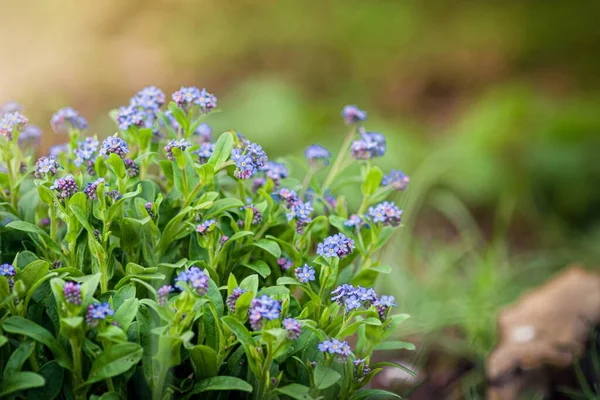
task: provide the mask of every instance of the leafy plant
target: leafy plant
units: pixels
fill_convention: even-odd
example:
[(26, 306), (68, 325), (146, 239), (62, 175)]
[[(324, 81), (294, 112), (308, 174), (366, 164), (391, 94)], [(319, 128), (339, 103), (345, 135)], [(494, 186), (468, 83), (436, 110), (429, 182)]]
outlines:
[[(0, 269), (0, 340), (1, 396), (87, 399), (110, 399), (135, 397), (161, 399), (188, 398), (201, 394), (203, 398), (325, 398), (358, 399), (394, 394), (366, 388), (372, 378), (388, 364), (369, 364), (372, 351), (411, 348), (411, 344), (386, 338), (408, 315), (391, 313), (395, 298), (377, 294), (372, 287), (379, 274), (388, 274), (392, 268), (381, 264), (378, 253), (401, 222), (402, 210), (384, 199), (395, 190), (405, 190), (409, 179), (397, 170), (386, 176), (372, 161), (386, 152), (385, 137), (362, 127), (367, 113), (351, 105), (341, 112), (351, 130), (330, 168), (331, 152), (316, 144), (306, 149), (308, 167), (303, 182), (291, 178), (284, 163), (269, 161), (261, 147), (235, 132), (225, 132), (213, 144), (211, 128), (202, 121), (216, 110), (216, 97), (203, 89), (181, 88), (164, 110), (165, 94), (153, 86), (136, 93), (128, 105), (110, 113), (120, 130), (100, 143), (96, 137), (82, 137), (88, 123), (71, 108), (60, 109), (50, 121), (55, 132), (69, 134), (69, 142), (34, 162), (29, 149), (19, 146), (28, 120), (19, 112), (5, 114), (0, 124), (2, 154), (7, 169), (0, 174), (2, 189), (2, 265)], [(330, 190), (342, 171), (355, 161), (361, 164), (362, 203), (357, 213), (350, 216), (345, 201)], [(346, 339), (356, 338), (353, 351)]]

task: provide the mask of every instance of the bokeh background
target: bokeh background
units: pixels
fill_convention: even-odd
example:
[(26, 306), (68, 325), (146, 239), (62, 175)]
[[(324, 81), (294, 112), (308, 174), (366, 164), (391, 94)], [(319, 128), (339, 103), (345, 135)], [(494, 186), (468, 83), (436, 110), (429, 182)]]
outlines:
[[(369, 112), (368, 128), (386, 134), (389, 154), (378, 161), (384, 170), (400, 168), (411, 177), (410, 189), (394, 198), (405, 210), (404, 226), (384, 256), (395, 271), (382, 284), (382, 289), (397, 295), (399, 309), (413, 316), (397, 335), (417, 341), (417, 351), (403, 357), (417, 370), (441, 353), (450, 358), (449, 370), (468, 360), (468, 373), (460, 374), (460, 393), (477, 398), (485, 384), (484, 363), (496, 340), (495, 318), (500, 307), (515, 300), (524, 291), (535, 287), (569, 263), (578, 262), (593, 268), (600, 260), (600, 30), (598, 26), (600, 2), (358, 1), (263, 1), (107, 0), (92, 2), (69, 0), (2, 0), (0, 16), (0, 103), (13, 99), (24, 105), (26, 115), (45, 130), (40, 151), (66, 140), (52, 133), (48, 122), (54, 110), (71, 104), (90, 121), (90, 133), (104, 136), (114, 133), (108, 110), (127, 103), (130, 95), (151, 83), (170, 93), (182, 85), (204, 86), (219, 97), (220, 112), (208, 121), (217, 132), (233, 128), (262, 144), (273, 159), (291, 152), (300, 158), (304, 146), (316, 142), (335, 149), (346, 134), (339, 113), (344, 104), (356, 104)], [(354, 192), (347, 192), (351, 206), (357, 202)], [(303, 173), (291, 163), (296, 175)]]

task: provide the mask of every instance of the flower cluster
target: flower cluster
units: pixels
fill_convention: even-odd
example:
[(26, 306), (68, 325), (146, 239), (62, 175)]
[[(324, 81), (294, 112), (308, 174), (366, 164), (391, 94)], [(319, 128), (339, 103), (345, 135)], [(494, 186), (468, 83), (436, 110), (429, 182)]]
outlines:
[(351, 153), (354, 158), (358, 160), (369, 160), (373, 158), (383, 156), (386, 150), (386, 142), (385, 138), (382, 134), (375, 132), (361, 132), (361, 139), (353, 141), (351, 145)]
[(96, 327), (101, 320), (106, 320), (110, 316), (114, 316), (114, 311), (108, 302), (102, 303), (96, 303), (88, 305), (88, 311), (86, 317), (86, 322), (92, 327)]
[(293, 265), (292, 260), (286, 257), (280, 257), (279, 259), (278, 257), (277, 263), (280, 267), (282, 271), (288, 271)]
[(375, 302), (375, 306), (381, 319), (384, 320), (386, 316), (387, 312), (387, 310), (391, 308), (392, 307), (396, 307), (395, 299), (394, 296), (382, 295), (380, 299)]
[(262, 221), (263, 217), (262, 214), (254, 205), (250, 204), (243, 207), (244, 210), (252, 210), (253, 216), (251, 224), (254, 225), (259, 225)]
[(1, 265), (0, 266), (0, 275), (1, 275), (7, 278), (9, 286), (9, 289), (12, 290), (14, 283), (13, 277), (16, 275), (16, 271), (14, 266), (10, 264), (6, 263)]
[(308, 162), (311, 167), (315, 168), (321, 165), (325, 166), (329, 164), (329, 161), (332, 155), (328, 149), (322, 146), (317, 144), (313, 144), (306, 148), (304, 153), (306, 158)]
[(41, 138), (42, 134), (42, 129), (35, 125), (27, 124), (23, 129), (19, 135), (18, 139), (18, 143), (23, 146), (27, 142), (33, 142), (34, 144), (38, 144)]
[(359, 227), (359, 228), (367, 225), (364, 219), (360, 216), (356, 214), (354, 214), (349, 217), (347, 221), (344, 222), (344, 225), (348, 227)]
[(197, 106), (202, 112), (207, 113), (216, 108), (217, 102), (217, 97), (205, 90), (207, 89), (199, 89), (195, 87), (181, 87), (180, 90), (173, 93), (172, 98), (179, 106), (188, 109), (193, 106)]
[(205, 164), (212, 155), (214, 151), (215, 145), (215, 144), (208, 142), (206, 142), (201, 144), (199, 149), (192, 153), (198, 155), (198, 159), (201, 164)]
[(368, 289), (360, 286), (356, 287), (349, 284), (342, 284), (331, 292), (331, 301), (334, 301), (343, 306), (345, 306), (347, 311), (350, 311), (361, 307), (368, 308), (377, 302), (377, 293), (371, 288)]
[(128, 158), (124, 159), (124, 164), (126, 172), (129, 177), (134, 178), (138, 176), (140, 171), (140, 169), (138, 165), (132, 160)]
[(146, 115), (145, 111), (134, 106), (131, 105), (129, 106), (120, 107), (116, 116), (116, 119), (119, 129), (123, 130), (127, 130), (132, 127), (144, 127), (146, 119)]
[(93, 163), (96, 158), (96, 152), (98, 151), (99, 143), (95, 138), (87, 137), (83, 141), (79, 141), (77, 147), (74, 151), (75, 157), (73, 161), (76, 166), (79, 167), (84, 163), (93, 170)]
[(153, 210), (153, 203), (151, 202), (146, 202), (144, 206), (145, 209), (150, 217), (150, 218), (154, 218), (155, 216), (155, 214)]
[(317, 254), (324, 257), (334, 257), (343, 258), (352, 253), (354, 249), (354, 241), (350, 238), (339, 232), (338, 234), (330, 236), (324, 239), (324, 241), (318, 244), (317, 249)]
[(398, 226), (401, 221), (402, 211), (392, 202), (385, 201), (379, 204), (374, 207), (369, 207), (367, 215), (368, 219), (374, 223), (380, 223), (384, 226)]
[(28, 120), (24, 115), (17, 111), (16, 112), (10, 113), (5, 114), (0, 121), (0, 133), (6, 140), (11, 141), (14, 135), (20, 132), (24, 129), (27, 124)]
[(395, 190), (402, 191), (406, 190), (410, 180), (409, 177), (399, 170), (392, 169), (390, 174), (384, 176), (381, 183), (384, 186), (390, 186)]
[(348, 105), (343, 108), (341, 113), (344, 120), (348, 125), (351, 125), (362, 121), (366, 121), (367, 117), (367, 113), (359, 108), (355, 105)]
[(290, 340), (294, 340), (298, 338), (300, 336), (301, 332), (301, 325), (299, 321), (293, 318), (286, 318), (282, 321), (282, 325), (287, 332), (287, 336)]
[(84, 130), (88, 128), (88, 123), (77, 111), (70, 107), (64, 107), (59, 110), (55, 113), (53, 115), (50, 122), (53, 130), (57, 133), (67, 133), (71, 131), (80, 131)]
[(57, 191), (57, 197), (62, 200), (70, 198), (74, 194), (79, 190), (78, 186), (73, 176), (69, 174), (62, 178), (56, 179), (50, 189)]
[(204, 234), (208, 232), (214, 227), (216, 226), (216, 221), (211, 219), (212, 220), (207, 220), (197, 225), (196, 230), (197, 233)]
[(226, 304), (228, 308), (232, 314), (235, 313), (235, 309), (236, 303), (240, 296), (244, 293), (245, 293), (245, 290), (240, 287), (236, 287), (227, 298), (226, 300)]
[(176, 160), (173, 154), (173, 149), (176, 148), (183, 152), (184, 151), (189, 147), (191, 146), (191, 143), (184, 139), (181, 139), (177, 140), (172, 140), (164, 147), (168, 160), (172, 161)]
[(196, 128), (196, 129), (193, 133), (194, 136), (198, 136), (203, 144), (212, 141), (212, 133), (213, 131), (209, 124), (203, 123)]
[(159, 305), (164, 306), (167, 304), (168, 300), (168, 294), (173, 290), (173, 286), (169, 285), (164, 285), (159, 288), (157, 292), (158, 296), (158, 301)]
[(349, 344), (345, 341), (340, 341), (334, 338), (329, 340), (325, 340), (318, 345), (318, 348), (321, 352), (335, 356), (342, 360), (347, 359), (352, 353)]
[(108, 187), (108, 183), (106, 182), (104, 178), (98, 178), (98, 179), (92, 182), (88, 183), (84, 191), (85, 194), (88, 199), (95, 200), (98, 198), (97, 195), (97, 188), (102, 185), (105, 185), (105, 187)]
[(315, 280), (315, 272), (314, 268), (310, 267), (310, 266), (306, 264), (302, 267), (296, 268), (294, 272), (295, 272), (296, 279), (302, 283), (307, 283)]
[(123, 158), (129, 153), (129, 149), (127, 144), (124, 140), (120, 138), (115, 135), (107, 137), (103, 142), (99, 152), (102, 155), (107, 156), (111, 154), (116, 154), (120, 157)]
[(271, 161), (267, 161), (263, 167), (260, 170), (265, 172), (265, 176), (273, 181), (277, 187), (279, 184), (281, 179), (287, 178), (289, 174), (287, 167), (282, 163)]
[(250, 324), (253, 330), (261, 330), (264, 320), (274, 320), (279, 319), (281, 312), (281, 306), (280, 302), (266, 295), (263, 295), (252, 300), (248, 312), (248, 316)]
[(370, 374), (371, 373), (371, 369), (367, 362), (368, 361), (364, 358), (362, 359), (357, 359), (353, 360), (353, 363), (355, 367), (355, 378), (357, 379), (361, 379)]
[(42, 157), (36, 162), (35, 166), (35, 170), (34, 174), (36, 178), (40, 179), (45, 177), (47, 175), (56, 175), (57, 171), (60, 166), (54, 157), (49, 156), (47, 157)]
[(302, 233), (305, 226), (309, 224), (312, 220), (311, 215), (314, 210), (311, 203), (302, 201), (295, 191), (283, 188), (278, 193), (279, 197), (284, 200), (284, 203), (287, 210), (286, 216), (289, 221), (296, 220), (296, 228), (299, 233)]
[(81, 285), (73, 282), (67, 282), (63, 288), (63, 293), (65, 297), (66, 302), (73, 305), (81, 305), (82, 299), (81, 289)]
[(186, 283), (192, 288), (194, 292), (200, 296), (202, 296), (206, 294), (208, 290), (209, 278), (206, 272), (195, 266), (191, 266), (187, 271), (183, 271), (179, 273), (175, 280), (176, 281), (175, 286), (181, 290), (185, 289), (184, 284)]
[(165, 95), (163, 91), (154, 86), (149, 86), (139, 91), (131, 98), (128, 106), (120, 107), (116, 117), (117, 124), (121, 130), (127, 130), (132, 127), (145, 128), (153, 128), (157, 113), (165, 102)]
[(266, 154), (260, 145), (257, 144), (244, 139), (243, 141), (244, 145), (243, 148), (234, 148), (231, 153), (231, 159), (235, 162), (236, 168), (234, 172), (234, 176), (239, 179), (247, 179), (253, 175), (259, 170), (264, 167), (268, 159)]

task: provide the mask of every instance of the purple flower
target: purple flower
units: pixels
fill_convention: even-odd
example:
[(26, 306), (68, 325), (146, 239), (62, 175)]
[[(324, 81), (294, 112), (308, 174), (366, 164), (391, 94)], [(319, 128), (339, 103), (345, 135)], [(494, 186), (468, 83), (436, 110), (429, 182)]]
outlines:
[(136, 178), (139, 174), (140, 168), (132, 159), (127, 158), (125, 159), (124, 160), (124, 164), (126, 171), (127, 175), (132, 178)]
[(398, 226), (401, 221), (402, 211), (392, 202), (388, 202), (386, 201), (379, 204), (374, 207), (369, 207), (368, 211), (367, 216), (373, 223), (380, 223), (384, 226)]
[(109, 316), (114, 316), (114, 311), (108, 302), (102, 303), (96, 303), (89, 305), (88, 310), (86, 317), (86, 321), (89, 325), (93, 327), (97, 326), (100, 320), (105, 320)]
[(334, 257), (343, 258), (352, 253), (354, 246), (354, 241), (341, 233), (337, 234), (332, 236), (327, 237), (324, 241), (318, 244), (317, 249), (317, 254), (324, 257)]
[(296, 204), (300, 203), (302, 201), (301, 200), (295, 191), (285, 188), (281, 188), (278, 193), (278, 196), (285, 201), (286, 206), (289, 208)]
[(209, 278), (206, 272), (195, 266), (191, 266), (187, 271), (183, 271), (179, 273), (175, 280), (176, 281), (175, 286), (182, 290), (184, 289), (183, 283), (187, 283), (200, 297), (206, 294), (208, 290)]
[(14, 135), (17, 134), (23, 130), (27, 124), (28, 120), (24, 115), (17, 111), (18, 112), (9, 113), (5, 114), (0, 121), (0, 134), (8, 141), (12, 140)]
[(118, 200), (122, 198), (122, 194), (117, 190), (112, 190), (108, 192), (107, 191), (107, 196), (111, 198), (113, 202)]
[(74, 163), (77, 167), (81, 167), (84, 162), (89, 161), (94, 162), (96, 158), (96, 152), (98, 151), (99, 143), (97, 139), (90, 137), (86, 137), (83, 141), (79, 141), (78, 144), (77, 149), (74, 150), (75, 156)]
[(340, 341), (334, 338), (333, 339), (322, 341), (318, 346), (319, 351), (328, 354), (335, 356), (343, 360), (347, 359), (352, 353), (350, 347), (346, 341)]
[(350, 217), (344, 224), (345, 226), (350, 227), (361, 227), (365, 225), (365, 222), (363, 218), (356, 214), (354, 214), (350, 216)]
[(229, 236), (223, 235), (222, 235), (220, 239), (220, 244), (223, 245), (228, 239), (229, 241)]
[(265, 172), (266, 177), (272, 180), (277, 186), (280, 180), (288, 177), (289, 173), (287, 167), (282, 163), (271, 161), (267, 161), (263, 167), (260, 170)]
[(71, 131), (79, 131), (84, 130), (88, 128), (88, 124), (86, 120), (79, 115), (77, 111), (70, 107), (64, 107), (56, 112), (52, 117), (50, 122), (53, 129), (55, 133), (67, 133)]
[(131, 127), (143, 127), (145, 124), (146, 114), (144, 110), (140, 109), (135, 106), (131, 105), (126, 107), (120, 107), (116, 117), (116, 119), (119, 129), (126, 131)]
[(6, 103), (5, 103), (0, 106), (0, 116), (10, 113), (18, 112), (22, 112), (23, 111), (23, 107), (18, 102), (14, 101), (10, 101)]
[(351, 153), (354, 158), (358, 160), (369, 160), (373, 158), (383, 156), (386, 150), (386, 142), (385, 138), (382, 134), (375, 132), (362, 132), (360, 140), (353, 141), (351, 145)]
[(367, 117), (367, 113), (359, 108), (355, 105), (346, 105), (343, 109), (341, 114), (346, 124), (351, 125), (362, 121), (366, 121)]
[(144, 207), (150, 217), (153, 218), (155, 217), (155, 214), (153, 210), (153, 206), (152, 202), (146, 202)]
[(16, 275), (16, 271), (13, 265), (7, 263), (3, 263), (5, 264), (0, 265), (0, 275), (7, 277), (12, 277)]
[(85, 189), (84, 188), (84, 192), (87, 198), (91, 200), (95, 200), (98, 198), (97, 195), (97, 188), (104, 183), (105, 187), (108, 187), (108, 182), (107, 184), (104, 178), (98, 178), (97, 180), (92, 182), (88, 183)]
[(260, 169), (264, 167), (268, 159), (266, 154), (260, 145), (256, 144), (244, 139), (243, 142), (245, 146), (241, 149), (232, 149), (231, 158), (236, 163), (236, 169), (234, 172), (234, 176), (239, 179), (247, 179), (256, 173)]
[(62, 200), (69, 198), (78, 191), (78, 187), (74, 177), (70, 174), (62, 178), (56, 179), (50, 189), (57, 191), (57, 197)]
[(277, 261), (278, 264), (282, 270), (283, 271), (288, 271), (293, 265), (291, 259), (284, 257), (280, 257)]
[(107, 156), (112, 153), (116, 154), (122, 158), (124, 158), (127, 153), (129, 153), (129, 149), (127, 143), (122, 139), (114, 135), (115, 136), (110, 136), (104, 140), (100, 149), (99, 154)]
[(157, 292), (158, 296), (158, 301), (159, 305), (164, 306), (167, 304), (168, 300), (168, 294), (172, 291), (173, 287), (170, 285), (163, 285), (163, 286), (159, 288)]
[(263, 186), (266, 184), (266, 179), (262, 177), (256, 177), (253, 181), (252, 187), (252, 191), (255, 193)]
[(361, 307), (361, 303), (357, 296), (353, 295), (344, 298), (344, 305), (348, 311)]
[(211, 219), (212, 220), (207, 220), (198, 225), (197, 224), (196, 231), (197, 233), (204, 234), (208, 232), (215, 226), (216, 226), (216, 221)]
[(68, 151), (68, 144), (61, 144), (59, 145), (51, 146), (49, 150), (49, 156), (56, 157), (60, 156), (59, 155)]
[(228, 296), (226, 300), (226, 304), (231, 314), (235, 314), (235, 309), (236, 303), (240, 296), (244, 293), (245, 293), (245, 290), (240, 287), (236, 287), (238, 288), (233, 289), (232, 293)]
[(405, 175), (402, 171), (392, 169), (389, 175), (384, 176), (381, 183), (382, 186), (391, 186), (394, 190), (405, 191), (409, 183), (409, 177)]
[(301, 326), (300, 322), (293, 318), (285, 318), (282, 322), (283, 327), (287, 331), (287, 335), (290, 340), (294, 340), (298, 338), (300, 336), (301, 332)]
[(295, 275), (298, 281), (302, 283), (307, 283), (310, 281), (314, 281), (315, 279), (315, 272), (314, 268), (310, 267), (310, 266), (306, 264), (302, 267), (298, 268), (295, 269)]
[(190, 147), (191, 145), (187, 140), (183, 139), (178, 139), (180, 140), (172, 140), (164, 147), (168, 160), (172, 161), (176, 160), (172, 152), (173, 148), (177, 148), (182, 152), (186, 150), (186, 148)]
[(67, 282), (63, 288), (63, 292), (67, 303), (75, 305), (81, 305), (82, 299), (81, 289), (81, 285), (73, 282)]
[(200, 163), (205, 164), (212, 155), (214, 151), (215, 145), (215, 144), (207, 142), (201, 144), (199, 149), (192, 153), (197, 155)]
[(335, 301), (339, 303), (338, 304), (342, 305), (343, 303), (343, 299), (346, 297), (354, 294), (355, 290), (354, 286), (353, 286), (349, 284), (343, 284), (334, 289), (331, 293), (331, 301)]
[(367, 364), (367, 360), (365, 359), (357, 359), (352, 361), (356, 369), (355, 373), (355, 377), (356, 379), (360, 379), (370, 374), (371, 370), (370, 366)]
[(262, 214), (254, 205), (250, 204), (243, 207), (244, 210), (252, 210), (253, 214), (253, 218), (251, 224), (253, 225), (257, 225), (261, 223), (262, 221)]
[(216, 107), (217, 101), (217, 97), (203, 89), (201, 90), (195, 87), (183, 87), (179, 90), (172, 94), (172, 99), (181, 107), (187, 108), (193, 105), (198, 106), (202, 112), (208, 113), (214, 108)]
[(212, 129), (208, 124), (204, 123), (201, 123), (196, 129), (193, 133), (195, 135), (200, 137), (202, 142), (204, 143), (212, 141), (212, 134), (213, 130)]
[(345, 307), (347, 312), (361, 307), (368, 308), (379, 303), (378, 297), (374, 289), (370, 288), (365, 288), (360, 286), (354, 287), (353, 285), (343, 284), (331, 292), (331, 301), (334, 301)]
[(253, 299), (248, 310), (249, 321), (253, 330), (258, 330), (262, 328), (263, 320), (275, 320), (279, 318), (281, 313), (281, 306), (280, 302), (266, 295), (262, 295), (261, 297)]
[(383, 320), (385, 319), (387, 312), (388, 309), (392, 307), (396, 307), (395, 299), (394, 296), (382, 295), (380, 299), (376, 300), (376, 302), (374, 303), (379, 315), (380, 319)]
[(42, 135), (42, 130), (36, 125), (30, 125), (25, 126), (19, 136), (18, 141), (21, 146), (27, 143), (25, 142), (32, 142), (35, 144), (39, 144), (39, 141)]
[(57, 162), (54, 157), (42, 157), (35, 163), (35, 174), (34, 172), (35, 177), (40, 179), (43, 178), (47, 175), (54, 175), (57, 173), (57, 169), (61, 167)]
[(324, 165), (328, 165), (332, 155), (327, 148), (317, 144), (309, 145), (305, 150), (305, 156), (308, 162), (311, 166), (316, 167), (320, 165), (320, 164)]
[(165, 93), (160, 89), (155, 86), (149, 86), (142, 89), (135, 94), (130, 100), (130, 105), (141, 108), (148, 113), (153, 113), (157, 111), (164, 105), (165, 101)]

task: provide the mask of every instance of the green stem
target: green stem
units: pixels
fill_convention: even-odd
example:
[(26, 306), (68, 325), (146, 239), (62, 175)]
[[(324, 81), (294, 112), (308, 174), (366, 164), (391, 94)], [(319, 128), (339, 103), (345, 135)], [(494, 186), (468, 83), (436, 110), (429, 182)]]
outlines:
[(56, 233), (57, 227), (56, 212), (54, 202), (53, 200), (52, 203), (49, 208), (50, 208), (50, 236), (52, 240), (56, 242), (57, 238)]
[(183, 186), (183, 198), (186, 199), (188, 198), (188, 183), (186, 169), (184, 168), (181, 169), (182, 174)]
[(339, 171), (340, 167), (346, 156), (346, 154), (350, 146), (355, 134), (355, 128), (352, 128), (346, 137), (334, 162), (324, 183), (322, 188), (322, 192), (325, 192), (326, 189), (329, 188), (335, 179)]
[(73, 388), (75, 395), (76, 400), (85, 400), (86, 396), (85, 391), (81, 392), (77, 390), (80, 386), (84, 383), (82, 375), (82, 365), (80, 344), (78, 339), (74, 337), (70, 341), (72, 349), (73, 355)]
[(5, 161), (7, 166), (9, 189), (10, 203), (14, 210), (18, 213), (18, 208), (17, 195), (15, 185), (15, 180), (16, 176), (14, 175), (14, 171), (12, 166), (12, 162), (11, 162), (14, 157), (11, 157), (11, 152), (8, 145), (5, 148)]

